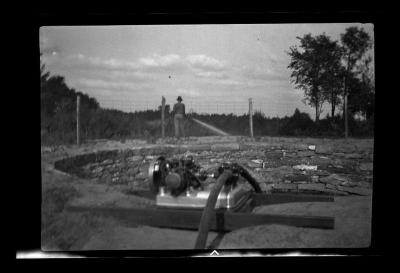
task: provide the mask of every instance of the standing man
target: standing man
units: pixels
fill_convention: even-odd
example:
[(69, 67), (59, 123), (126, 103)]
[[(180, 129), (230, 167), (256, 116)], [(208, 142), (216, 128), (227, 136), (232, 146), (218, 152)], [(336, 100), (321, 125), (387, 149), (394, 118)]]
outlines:
[(178, 96), (177, 100), (178, 102), (174, 105), (173, 109), (174, 117), (175, 137), (179, 138), (178, 139), (185, 136), (184, 131), (184, 123), (183, 125), (185, 114), (185, 106), (182, 102), (182, 97), (180, 96)]

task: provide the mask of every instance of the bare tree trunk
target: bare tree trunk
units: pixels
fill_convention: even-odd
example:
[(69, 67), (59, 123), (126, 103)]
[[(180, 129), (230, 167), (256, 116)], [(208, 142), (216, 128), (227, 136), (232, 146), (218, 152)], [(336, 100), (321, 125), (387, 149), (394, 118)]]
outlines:
[(316, 107), (316, 116), (315, 121), (318, 122), (319, 120), (319, 113), (318, 108), (319, 110), (319, 105), (317, 102), (315, 109)]
[(320, 102), (320, 97), (318, 95), (318, 87), (314, 87), (316, 92), (316, 99), (315, 104), (316, 112), (316, 116), (315, 120), (317, 124), (319, 122), (320, 110), (321, 105), (320, 104), (321, 100)]
[(335, 110), (336, 102), (334, 93), (332, 90), (331, 95), (331, 107), (332, 105), (331, 112), (331, 117), (333, 118), (335, 114)]
[(347, 66), (346, 73), (344, 77), (344, 109), (345, 127), (345, 137), (347, 140), (348, 136), (348, 105), (347, 88), (346, 83), (347, 79), (350, 69), (350, 56), (349, 54), (347, 61)]
[(345, 94), (344, 99), (344, 109), (345, 125), (345, 137), (347, 140), (348, 136), (348, 108), (347, 103), (348, 105), (347, 100), (347, 94)]
[(343, 96), (344, 102), (344, 110), (343, 108), (344, 113), (345, 127), (345, 137), (347, 140), (348, 136), (348, 107), (346, 87), (346, 78), (345, 76), (344, 83), (344, 98)]

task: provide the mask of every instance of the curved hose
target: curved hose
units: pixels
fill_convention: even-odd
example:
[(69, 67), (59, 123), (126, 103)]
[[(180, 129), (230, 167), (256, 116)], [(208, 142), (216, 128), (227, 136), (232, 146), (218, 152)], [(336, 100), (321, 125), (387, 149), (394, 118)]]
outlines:
[(195, 245), (195, 249), (205, 249), (207, 239), (211, 221), (217, 200), (220, 192), (223, 186), (228, 179), (232, 177), (232, 172), (226, 169), (219, 177), (211, 191), (209, 196), (205, 207), (203, 211), (202, 216), (200, 221), (198, 234)]
[(262, 193), (262, 189), (260, 187), (258, 183), (254, 178), (249, 172), (248, 170), (247, 170), (243, 167), (241, 167), (241, 169), (240, 173), (243, 177), (244, 178), (248, 181), (255, 191), (257, 193)]

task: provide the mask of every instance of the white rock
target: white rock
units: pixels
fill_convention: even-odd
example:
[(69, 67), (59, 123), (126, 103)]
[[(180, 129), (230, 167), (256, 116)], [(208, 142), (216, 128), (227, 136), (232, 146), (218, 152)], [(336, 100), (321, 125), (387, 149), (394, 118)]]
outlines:
[(294, 169), (303, 170), (317, 170), (317, 165), (308, 165), (303, 164), (299, 165), (293, 166)]
[(359, 169), (365, 171), (372, 171), (373, 169), (373, 163), (362, 163), (359, 165)]
[(257, 164), (262, 164), (263, 162), (263, 160), (257, 159), (253, 160), (250, 160), (253, 162)]

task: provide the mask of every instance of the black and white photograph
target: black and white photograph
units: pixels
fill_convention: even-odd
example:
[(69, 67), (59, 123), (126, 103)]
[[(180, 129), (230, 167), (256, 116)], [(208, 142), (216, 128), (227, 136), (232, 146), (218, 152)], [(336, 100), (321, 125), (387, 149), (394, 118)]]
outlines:
[(41, 206), (41, 251), (48, 253), (55, 251), (161, 250), (165, 251), (200, 250), (207, 255), (221, 255), (237, 250), (290, 249), (363, 249), (371, 246), (374, 155), (375, 59), (374, 24), (366, 22), (326, 23), (294, 23), (205, 24), (47, 25), (40, 27), (38, 40), (40, 52)]

